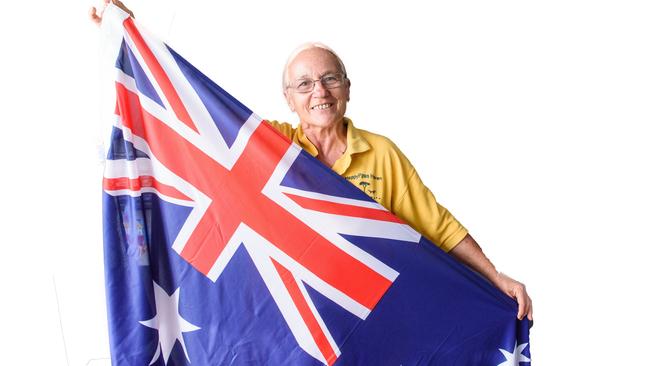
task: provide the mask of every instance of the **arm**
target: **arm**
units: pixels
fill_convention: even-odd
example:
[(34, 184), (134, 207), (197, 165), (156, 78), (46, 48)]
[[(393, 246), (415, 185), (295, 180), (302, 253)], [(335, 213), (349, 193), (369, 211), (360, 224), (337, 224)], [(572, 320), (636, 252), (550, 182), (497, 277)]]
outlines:
[(476, 241), (468, 234), (448, 253), (457, 259), (482, 275), (486, 278), (502, 291), (517, 301), (519, 306), (517, 317), (521, 320), (526, 314), (529, 320), (533, 321), (533, 314), (532, 301), (526, 291), (525, 285), (497, 271), (495, 267), (485, 255)]

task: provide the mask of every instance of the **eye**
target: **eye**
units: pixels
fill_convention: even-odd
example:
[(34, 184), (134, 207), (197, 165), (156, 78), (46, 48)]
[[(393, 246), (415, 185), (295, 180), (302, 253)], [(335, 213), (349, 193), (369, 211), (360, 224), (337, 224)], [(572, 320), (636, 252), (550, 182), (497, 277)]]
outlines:
[(332, 84), (338, 82), (339, 80), (337, 75), (324, 75), (322, 79), (323, 83), (328, 84)]
[(296, 84), (296, 88), (305, 88), (309, 86), (311, 82), (310, 80), (298, 80)]

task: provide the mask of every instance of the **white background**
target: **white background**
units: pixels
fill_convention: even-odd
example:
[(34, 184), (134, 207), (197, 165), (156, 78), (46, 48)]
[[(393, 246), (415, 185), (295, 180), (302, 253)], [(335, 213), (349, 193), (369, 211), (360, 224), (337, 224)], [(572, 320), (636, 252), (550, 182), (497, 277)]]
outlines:
[[(348, 114), (359, 127), (389, 136), (409, 157), (434, 193), (470, 230), (499, 269), (526, 283), (535, 304), (535, 325), (530, 336), (534, 365), (623, 365), (647, 363), (648, 329), (649, 194), (650, 50), (650, 8), (644, 1), (439, 1), (435, 2), (269, 1), (129, 1), (140, 22), (161, 37), (205, 73), (263, 117), (298, 122), (285, 105), (279, 88), (284, 59), (296, 45), (312, 39), (328, 43), (342, 56), (353, 84)], [(85, 17), (91, 1), (15, 2), (3, 6), (0, 34), (2, 50), (1, 105), (3, 138), (0, 144), (2, 206), (0, 269), (0, 362), (4, 365), (108, 365), (108, 340), (104, 298), (100, 208), (102, 132), (112, 111), (111, 81), (100, 62), (99, 30)]]

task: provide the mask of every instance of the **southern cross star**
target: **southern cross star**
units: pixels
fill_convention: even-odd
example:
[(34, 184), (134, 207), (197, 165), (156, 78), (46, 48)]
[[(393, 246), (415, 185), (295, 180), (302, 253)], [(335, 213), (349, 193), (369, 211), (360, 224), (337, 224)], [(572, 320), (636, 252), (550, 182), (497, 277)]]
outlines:
[(496, 366), (519, 366), (520, 362), (525, 362), (530, 363), (531, 359), (521, 353), (528, 345), (528, 343), (524, 343), (518, 346), (516, 342), (514, 349), (512, 353), (504, 349), (499, 349), (503, 355), (507, 359), (501, 363)]
[(161, 351), (166, 365), (176, 340), (178, 340), (185, 354), (186, 359), (190, 362), (183, 338), (182, 333), (194, 331), (201, 328), (190, 323), (180, 316), (178, 309), (179, 303), (180, 286), (171, 296), (167, 295), (166, 291), (161, 287), (157, 283), (153, 282), (154, 294), (155, 298), (156, 314), (153, 318), (144, 321), (140, 321), (141, 324), (150, 328), (158, 330), (159, 342), (155, 353), (149, 365), (153, 364), (160, 357)]

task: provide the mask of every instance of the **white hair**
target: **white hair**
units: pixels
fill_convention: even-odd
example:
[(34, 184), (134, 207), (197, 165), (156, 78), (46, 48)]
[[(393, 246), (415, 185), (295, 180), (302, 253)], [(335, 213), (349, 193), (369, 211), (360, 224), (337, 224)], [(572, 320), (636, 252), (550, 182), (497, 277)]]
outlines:
[(283, 91), (285, 91), (289, 84), (288, 76), (288, 70), (289, 66), (297, 56), (297, 55), (306, 50), (317, 48), (325, 50), (332, 54), (335, 58), (339, 66), (340, 71), (347, 77), (347, 74), (345, 66), (341, 59), (333, 49), (326, 45), (322, 43), (318, 42), (307, 42), (297, 47), (289, 56), (285, 64), (282, 77), (282, 83)]

